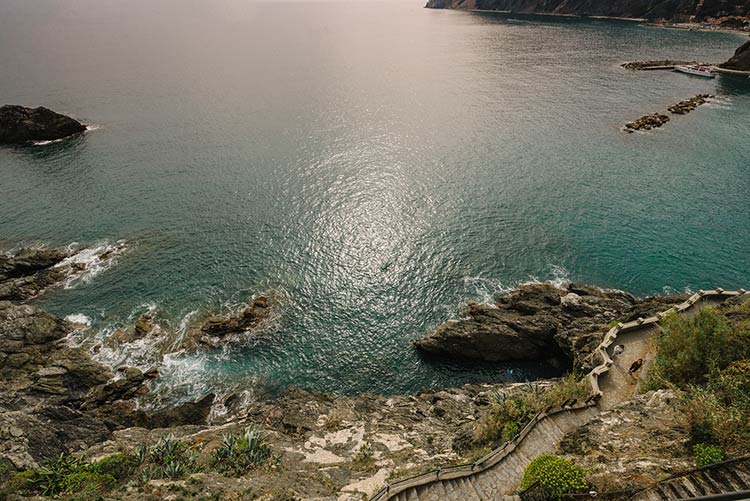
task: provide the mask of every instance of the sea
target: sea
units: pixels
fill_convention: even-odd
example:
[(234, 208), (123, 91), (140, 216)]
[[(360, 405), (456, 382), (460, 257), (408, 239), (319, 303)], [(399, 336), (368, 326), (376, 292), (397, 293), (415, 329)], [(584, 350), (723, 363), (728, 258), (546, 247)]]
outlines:
[[(750, 286), (750, 79), (725, 76), (709, 79), (667, 71), (626, 71), (619, 66), (625, 61), (669, 58), (721, 63), (747, 38), (736, 34), (663, 29), (628, 21), (429, 10), (420, 1), (365, 1), (129, 0), (0, 0), (0, 104), (42, 105), (82, 120), (91, 130), (70, 140), (0, 148), (0, 250), (7, 253), (26, 245), (75, 246), (95, 261), (98, 252), (116, 247), (117, 258), (32, 300), (32, 304), (85, 324), (72, 338), (111, 366), (159, 367), (161, 375), (145, 405), (158, 406), (195, 398), (206, 393), (256, 395), (293, 386), (345, 396), (365, 392), (394, 394), (487, 381), (527, 381), (559, 374), (561, 369), (535, 363), (483, 364), (424, 358), (411, 344), (445, 320), (460, 318), (466, 301), (486, 302), (527, 282), (584, 283), (646, 295)], [(102, 349), (111, 334), (149, 311), (171, 335), (184, 335), (209, 313), (231, 311), (258, 294), (270, 294), (278, 304), (272, 327), (231, 346), (161, 352), (145, 341), (125, 349)], [(623, 124), (699, 93), (716, 95), (712, 101), (656, 130), (627, 134)]]

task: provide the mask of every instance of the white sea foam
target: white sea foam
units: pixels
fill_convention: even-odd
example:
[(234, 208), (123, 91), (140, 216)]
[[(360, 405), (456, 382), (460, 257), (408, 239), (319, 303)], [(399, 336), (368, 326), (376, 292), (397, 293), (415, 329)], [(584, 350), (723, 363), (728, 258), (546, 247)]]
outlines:
[(466, 295), (471, 297), (480, 302), (488, 304), (494, 304), (496, 296), (510, 292), (513, 288), (506, 285), (499, 279), (484, 277), (480, 275), (472, 277), (464, 277), (464, 288)]
[[(59, 263), (55, 267), (63, 267), (71, 265), (74, 271), (63, 281), (64, 288), (68, 289), (74, 287), (78, 282), (87, 283), (100, 273), (112, 267), (116, 263), (116, 258), (126, 250), (126, 242), (123, 240), (119, 240), (115, 243), (103, 242), (92, 247), (82, 249)], [(73, 243), (69, 248), (73, 248), (77, 244)]]
[(568, 286), (571, 282), (569, 272), (562, 266), (551, 264), (549, 274), (547, 278), (542, 278), (535, 276), (530, 276), (529, 279), (520, 283), (512, 289), (517, 289), (519, 286), (529, 284), (537, 284), (546, 283), (558, 288), (563, 288)]
[(89, 328), (92, 323), (91, 319), (87, 316), (79, 313), (80, 314), (71, 314), (64, 317), (64, 321), (65, 320), (77, 326), (80, 326), (84, 328)]
[(55, 143), (58, 143), (64, 140), (66, 138), (60, 138), (62, 139), (49, 140), (37, 141), (33, 141), (32, 140), (31, 145), (36, 146), (43, 146)]

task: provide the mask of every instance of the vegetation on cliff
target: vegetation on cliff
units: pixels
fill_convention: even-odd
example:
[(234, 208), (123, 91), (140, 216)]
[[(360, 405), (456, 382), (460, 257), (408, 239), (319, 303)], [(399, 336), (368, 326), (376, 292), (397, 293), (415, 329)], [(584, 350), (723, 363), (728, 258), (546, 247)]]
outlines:
[(150, 447), (143, 445), (132, 453), (120, 452), (89, 463), (74, 455), (62, 454), (39, 468), (6, 475), (0, 488), (0, 500), (9, 494), (26, 495), (59, 496), (82, 501), (99, 499), (117, 487), (133, 489), (142, 491), (144, 485), (154, 479), (178, 480), (199, 472), (214, 471), (230, 476), (239, 476), (254, 468), (271, 465), (272, 453), (264, 435), (253, 428), (248, 428), (239, 436), (231, 432), (225, 435), (223, 443), (211, 452), (206, 461), (199, 458), (205, 444), (200, 442), (188, 443), (171, 435), (161, 437), (156, 444)]
[(520, 485), (519, 490), (526, 490), (538, 482), (546, 495), (549, 499), (562, 499), (585, 490), (588, 485), (585, 479), (585, 471), (570, 461), (552, 454), (542, 454), (534, 459), (526, 468)]
[(473, 446), (478, 448), (485, 447), (494, 448), (515, 438), (524, 426), (533, 419), (535, 415), (551, 407), (558, 407), (565, 403), (572, 404), (576, 402), (583, 402), (590, 392), (590, 388), (585, 380), (580, 382), (576, 374), (571, 374), (555, 384), (546, 386), (530, 383), (517, 392), (508, 394), (498, 392), (490, 408), (479, 421), (474, 431)]
[(696, 317), (687, 319), (672, 314), (663, 320), (663, 333), (656, 339), (657, 351), (648, 383), (650, 389), (672, 388), (685, 400), (693, 443), (719, 446), (734, 456), (750, 452), (750, 356), (750, 302), (731, 302), (719, 309), (702, 310)]

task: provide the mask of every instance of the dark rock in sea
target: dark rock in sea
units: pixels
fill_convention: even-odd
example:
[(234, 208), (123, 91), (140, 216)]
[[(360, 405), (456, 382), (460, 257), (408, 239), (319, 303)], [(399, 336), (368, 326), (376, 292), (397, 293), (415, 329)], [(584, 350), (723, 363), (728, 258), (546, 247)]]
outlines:
[(30, 108), (13, 105), (0, 106), (0, 144), (14, 144), (32, 141), (54, 140), (63, 138), (86, 131), (86, 126), (74, 119), (54, 112), (44, 107)]
[(727, 61), (719, 66), (722, 68), (739, 71), (750, 71), (750, 41), (747, 41), (736, 50), (734, 56)]
[(633, 61), (620, 64), (622, 68), (635, 71), (640, 70), (647, 70), (665, 68), (672, 68), (675, 66), (681, 66), (703, 64), (696, 61), (666, 60), (648, 60), (644, 61)]
[(528, 284), (507, 295), (499, 297), (494, 305), (469, 303), (462, 319), (448, 321), (414, 343), (416, 348), (427, 354), (463, 359), (493, 362), (518, 360), (529, 361), (544, 361), (553, 359), (582, 366), (587, 364), (585, 358), (599, 342), (608, 329), (607, 324), (613, 320), (625, 321), (663, 308), (663, 303), (655, 299), (639, 300), (627, 293), (579, 285), (558, 288), (547, 284)]
[(114, 331), (111, 336), (107, 339), (106, 344), (112, 347), (116, 347), (120, 345), (131, 343), (138, 340), (143, 339), (151, 335), (158, 335), (161, 331), (161, 327), (155, 323), (154, 318), (151, 314), (147, 313), (139, 317), (134, 326), (123, 327)]
[(202, 325), (196, 339), (198, 343), (213, 346), (224, 343), (231, 336), (255, 331), (262, 327), (271, 317), (274, 309), (273, 301), (267, 296), (261, 294), (240, 310), (232, 313), (212, 315)]

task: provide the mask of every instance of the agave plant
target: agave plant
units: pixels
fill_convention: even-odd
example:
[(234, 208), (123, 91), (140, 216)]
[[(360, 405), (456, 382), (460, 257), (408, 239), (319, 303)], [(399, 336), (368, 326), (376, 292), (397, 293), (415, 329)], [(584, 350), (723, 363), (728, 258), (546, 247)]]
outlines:
[(236, 475), (240, 475), (249, 469), (260, 465), (271, 457), (271, 450), (262, 432), (251, 427), (247, 427), (239, 437), (232, 431), (223, 436), (222, 445), (215, 450), (210, 461), (211, 465), (218, 469), (219, 471)]
[(136, 461), (137, 465), (142, 465), (148, 458), (148, 447), (144, 444), (142, 444), (138, 449), (135, 456)]

